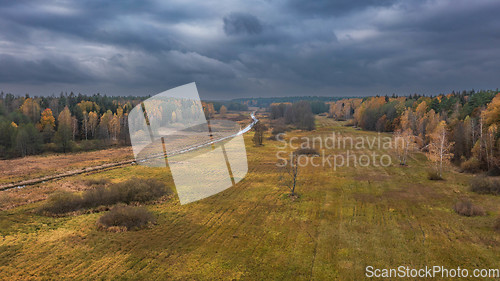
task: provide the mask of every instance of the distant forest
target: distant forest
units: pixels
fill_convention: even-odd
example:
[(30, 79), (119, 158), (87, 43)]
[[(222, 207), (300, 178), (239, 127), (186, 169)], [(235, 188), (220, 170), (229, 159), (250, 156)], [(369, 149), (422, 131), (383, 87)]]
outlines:
[[(307, 97), (240, 99), (222, 102), (203, 102), (206, 117), (210, 118), (216, 113), (248, 110), (249, 105), (261, 107), (267, 104), (273, 124), (272, 135), (282, 132), (286, 126), (293, 126), (299, 129), (310, 130), (315, 129), (314, 114), (325, 114), (337, 120), (344, 120), (353, 125), (368, 130), (383, 132), (394, 132), (398, 136), (404, 136), (411, 144), (424, 151), (441, 150), (441, 158), (449, 159), (467, 171), (485, 170), (500, 174), (500, 97), (498, 90), (478, 91), (471, 90), (435, 96), (412, 95), (400, 97), (395, 95), (357, 98)], [(94, 150), (119, 145), (129, 145), (128, 114), (133, 107), (148, 97), (110, 97), (98, 94), (90, 96), (70, 93), (47, 97), (16, 96), (1, 92), (0, 97), (0, 158), (20, 157), (48, 152), (65, 152)], [(441, 147), (437, 149), (434, 142), (441, 139)]]
[[(450, 161), (460, 166), (463, 171), (469, 172), (488, 171), (492, 175), (500, 175), (500, 94), (498, 90), (472, 91), (453, 92), (449, 94), (430, 97), (416, 94), (407, 97), (389, 96), (380, 96), (361, 98), (346, 98), (328, 103), (328, 110), (316, 101), (310, 102), (311, 109), (314, 113), (327, 112), (329, 117), (339, 120), (366, 130), (382, 132), (394, 132), (396, 136), (405, 140), (406, 146), (400, 155), (400, 164), (406, 164), (406, 153), (413, 148), (426, 152), (430, 159), (439, 162)], [(271, 119), (275, 119), (273, 132), (281, 132), (283, 124), (295, 124), (297, 128), (309, 128), (296, 123), (294, 116), (296, 103), (274, 103), (269, 108)]]
[[(0, 158), (11, 158), (39, 154), (45, 152), (65, 152), (96, 150), (118, 145), (130, 145), (127, 115), (135, 106), (149, 97), (130, 96), (126, 97), (113, 97), (97, 94), (91, 96), (71, 93), (62, 93), (58, 96), (39, 97), (27, 95), (22, 97), (0, 92)], [(247, 110), (248, 106), (231, 100), (227, 102), (203, 102), (206, 117), (210, 117), (217, 112), (231, 110), (238, 111)]]
[(280, 97), (258, 98), (240, 98), (231, 100), (234, 102), (245, 104), (249, 106), (255, 107), (268, 108), (273, 104), (280, 103), (293, 103), (301, 101), (308, 101), (310, 102), (315, 101), (324, 102), (328, 102), (344, 99), (344, 97), (340, 97), (308, 96), (295, 96), (293, 97)]

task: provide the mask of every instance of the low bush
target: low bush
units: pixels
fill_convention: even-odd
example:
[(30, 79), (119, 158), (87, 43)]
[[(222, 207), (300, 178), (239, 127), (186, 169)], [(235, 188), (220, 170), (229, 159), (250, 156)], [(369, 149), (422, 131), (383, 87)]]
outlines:
[(285, 124), (283, 119), (279, 119), (277, 120), (273, 120), (270, 125), (271, 125), (272, 130), (271, 131), (271, 136), (268, 138), (271, 140), (277, 140), (277, 135), (282, 134), (283, 134), (287, 131), (287, 127)]
[(152, 213), (141, 207), (121, 206), (116, 206), (107, 213), (100, 217), (97, 222), (97, 225), (99, 229), (111, 230), (112, 231), (133, 230), (143, 228), (156, 221)]
[(476, 158), (473, 157), (461, 163), (460, 167), (463, 172), (470, 173), (477, 173), (481, 171), (481, 165), (480, 161)]
[(58, 152), (59, 150), (58, 151), (58, 146), (54, 143), (47, 143), (43, 145), (43, 151), (52, 152)]
[(60, 214), (75, 211), (81, 208), (84, 204), (81, 196), (75, 193), (70, 192), (66, 191), (60, 191), (55, 193), (48, 198), (46, 203), (41, 207), (37, 210), (42, 213)]
[(500, 176), (500, 168), (496, 166), (493, 167), (489, 169), (491, 170), (488, 170), (487, 175), (489, 176), (496, 177)]
[(471, 181), (471, 191), (472, 191), (479, 194), (489, 194), (500, 195), (500, 181), (497, 179), (490, 178), (485, 176), (475, 176)]
[(284, 126), (279, 125), (274, 127), (273, 126), (271, 133), (274, 138), (276, 137), (276, 135), (285, 133), (286, 131), (286, 126), (282, 125)]
[[(165, 195), (170, 194), (171, 190), (167, 189), (163, 183), (153, 179), (145, 179), (133, 178), (126, 181), (108, 186), (102, 185), (98, 185), (94, 188), (86, 191), (81, 194), (66, 192), (59, 192), (49, 197), (46, 204), (38, 210), (42, 213), (60, 214), (83, 209), (94, 208), (99, 206), (112, 205), (118, 203), (124, 203), (129, 204), (133, 202), (137, 202), (141, 203), (153, 200)], [(98, 180), (89, 182), (93, 184), (100, 184), (107, 181)]]
[(248, 120), (248, 116), (246, 116), (240, 113), (240, 114), (236, 116), (233, 116), (226, 118), (232, 121), (237, 121), (235, 122), (239, 121)]
[(482, 216), (486, 214), (484, 210), (481, 206), (475, 205), (474, 205), (470, 199), (466, 198), (462, 198), (455, 204), (454, 209), (457, 214), (470, 217), (473, 216)]
[(296, 156), (297, 155), (305, 155), (310, 156), (319, 155), (318, 151), (316, 149), (312, 148), (300, 148), (295, 151)]
[(85, 151), (89, 151), (96, 150), (100, 149), (104, 147), (103, 142), (100, 140), (82, 140), (80, 143), (81, 150)]
[(156, 180), (152, 179), (148, 179), (132, 178), (132, 179), (119, 183), (110, 186), (109, 188), (110, 196), (116, 199), (117, 202), (121, 202), (129, 204), (131, 202), (144, 202), (156, 199), (172, 191), (168, 192), (164, 184)]
[(344, 126), (349, 127), (353, 127), (355, 126), (355, 122), (354, 119), (349, 119), (344, 125)]
[(430, 171), (432, 172), (428, 172), (428, 179), (431, 180), (443, 180), (443, 179), (440, 174), (434, 171)]

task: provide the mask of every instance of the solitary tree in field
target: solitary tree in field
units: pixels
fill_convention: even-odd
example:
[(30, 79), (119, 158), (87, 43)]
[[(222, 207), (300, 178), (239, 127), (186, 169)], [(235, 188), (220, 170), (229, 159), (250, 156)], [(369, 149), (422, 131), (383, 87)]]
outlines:
[(439, 176), (442, 176), (443, 164), (448, 162), (451, 158), (454, 155), (450, 152), (453, 146), (453, 143), (448, 141), (448, 134), (446, 128), (446, 121), (441, 121), (436, 127), (434, 131), (430, 135), (430, 140), (429, 147), (428, 156), (430, 160), (436, 163), (436, 168)]
[(282, 172), (280, 178), (280, 182), (288, 188), (291, 192), (291, 196), (295, 196), (295, 190), (297, 185), (299, 170), (298, 159), (298, 155), (295, 153), (293, 153), (290, 159), (282, 161), (282, 162), (278, 164), (282, 169)]
[(264, 134), (264, 133), (267, 129), (267, 127), (259, 121), (254, 126), (254, 131), (255, 131), (253, 139), (252, 139), (254, 143), (256, 146), (260, 146), (263, 144)]

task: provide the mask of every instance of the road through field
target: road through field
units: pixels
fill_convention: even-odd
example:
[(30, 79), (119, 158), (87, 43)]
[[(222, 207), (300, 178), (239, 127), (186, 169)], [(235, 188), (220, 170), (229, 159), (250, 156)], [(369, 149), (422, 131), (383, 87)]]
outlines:
[[(136, 163), (138, 161), (145, 161), (149, 160), (153, 158), (166, 157), (162, 154), (160, 155), (156, 155), (140, 160), (132, 159), (116, 162), (110, 163), (89, 167), (67, 171), (53, 175), (50, 175), (41, 177), (37, 177), (21, 181), (14, 182), (0, 185), (0, 191), (7, 190), (13, 188), (21, 188), (27, 185), (31, 185), (52, 180), (80, 174), (103, 170), (111, 169), (128, 165)], [(252, 122), (243, 129), (238, 132), (238, 133), (228, 136), (205, 143), (176, 151), (171, 155), (176, 155), (189, 152), (226, 140), (249, 132), (258, 121), (258, 120), (255, 116), (255, 111), (251, 113)]]

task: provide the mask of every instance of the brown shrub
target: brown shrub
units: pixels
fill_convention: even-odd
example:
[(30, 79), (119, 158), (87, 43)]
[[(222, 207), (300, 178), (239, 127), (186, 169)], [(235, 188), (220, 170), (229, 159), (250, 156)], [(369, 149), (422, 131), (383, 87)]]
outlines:
[(312, 148), (300, 148), (295, 151), (296, 156), (297, 155), (303, 155), (312, 156), (319, 155), (318, 151), (316, 149)]
[(270, 125), (272, 129), (271, 132), (271, 136), (268, 138), (271, 140), (277, 140), (277, 135), (285, 133), (287, 130), (288, 129), (282, 118), (281, 119), (273, 120)]
[(58, 191), (50, 196), (47, 200), (45, 204), (38, 209), (38, 213), (43, 213), (60, 214), (75, 211), (79, 209), (83, 206), (83, 201), (81, 196), (75, 193), (70, 192), (66, 191)]
[(428, 172), (428, 179), (431, 180), (443, 180), (443, 179), (440, 174), (434, 171), (430, 171), (432, 172)]
[(145, 202), (153, 200), (167, 194), (172, 194), (171, 189), (167, 190), (164, 184), (154, 179), (147, 179), (133, 178), (124, 182), (115, 184), (109, 187), (110, 197), (115, 198), (115, 202), (122, 202), (128, 204), (132, 202)]
[(464, 172), (471, 173), (477, 173), (481, 171), (481, 165), (480, 161), (476, 158), (473, 157), (463, 162), (462, 163), (460, 166), (462, 171)]
[(500, 195), (500, 181), (497, 179), (490, 178), (485, 176), (475, 176), (471, 181), (471, 186), (470, 188), (473, 192), (481, 194), (489, 194)]
[(454, 209), (457, 214), (470, 217), (473, 216), (482, 216), (486, 214), (484, 210), (481, 206), (475, 205), (474, 205), (470, 199), (466, 198), (462, 198), (455, 204)]
[(130, 230), (139, 229), (144, 227), (156, 221), (152, 213), (151, 213), (142, 207), (120, 206), (116, 206), (107, 213), (102, 216), (98, 219), (97, 224), (98, 228), (115, 232), (120, 232), (126, 230)]
[(154, 179), (147, 179), (133, 178), (126, 181), (108, 186), (100, 185), (92, 189), (86, 191), (81, 194), (66, 192), (60, 192), (53, 194), (39, 210), (42, 213), (60, 214), (83, 209), (94, 208), (99, 206), (112, 205), (118, 203), (124, 203), (129, 204), (133, 202), (139, 202), (141, 203), (153, 200), (165, 195), (172, 194), (171, 190), (166, 188), (164, 184)]
[(83, 183), (88, 186), (103, 186), (109, 184), (109, 180), (104, 178), (95, 178), (97, 179), (92, 178), (91, 179), (87, 179), (83, 180)]
[(238, 122), (239, 121), (247, 120), (248, 118), (248, 117), (240, 113), (240, 114), (235, 116), (231, 116), (227, 118), (229, 120)]

